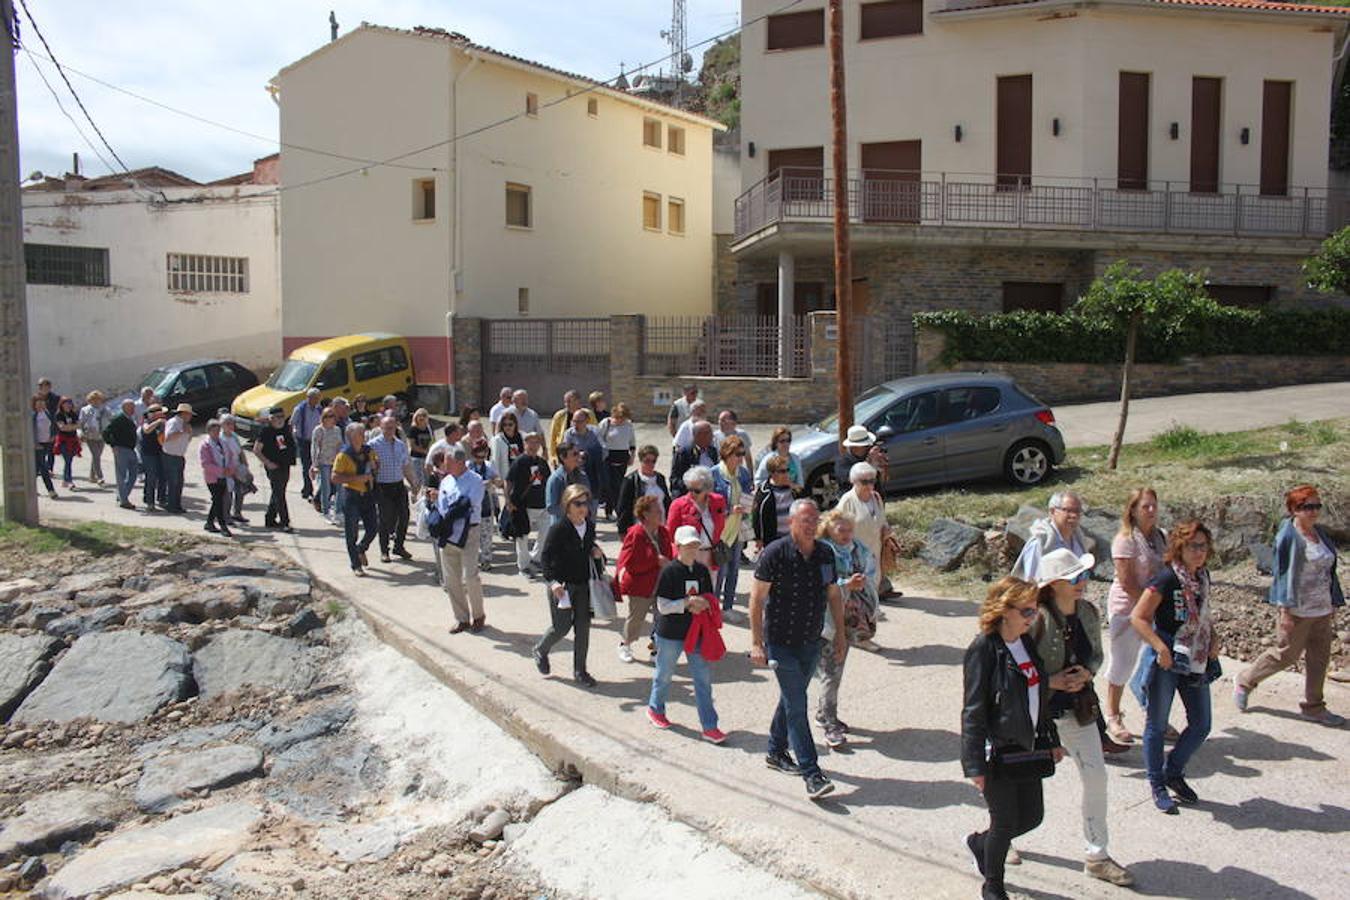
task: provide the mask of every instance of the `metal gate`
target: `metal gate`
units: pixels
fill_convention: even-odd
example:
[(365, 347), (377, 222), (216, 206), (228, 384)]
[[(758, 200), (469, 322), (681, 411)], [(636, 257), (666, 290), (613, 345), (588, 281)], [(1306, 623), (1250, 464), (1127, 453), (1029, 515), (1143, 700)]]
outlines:
[(855, 391), (861, 391), (883, 382), (912, 375), (914, 371), (914, 335), (912, 319), (883, 319), (877, 315), (860, 317), (852, 323), (853, 375)]
[(584, 396), (592, 390), (610, 391), (610, 324), (607, 318), (589, 319), (540, 319), (486, 320), (482, 321), (482, 395), (484, 404), (493, 402), (502, 386), (528, 390), (532, 406), (542, 417), (561, 407), (562, 394), (569, 389), (576, 389)]

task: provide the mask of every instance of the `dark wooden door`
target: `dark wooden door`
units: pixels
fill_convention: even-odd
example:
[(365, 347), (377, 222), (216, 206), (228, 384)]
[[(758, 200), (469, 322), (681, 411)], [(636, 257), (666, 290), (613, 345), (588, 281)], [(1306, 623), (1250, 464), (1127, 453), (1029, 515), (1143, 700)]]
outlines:
[[(823, 282), (794, 282), (794, 316), (803, 316), (810, 312), (831, 308), (827, 301)], [(757, 285), (756, 312), (759, 316), (778, 318), (778, 286), (776, 282), (762, 282)]]
[(1190, 190), (1196, 193), (1217, 193), (1219, 188), (1222, 79), (1209, 77), (1194, 77), (1192, 91)]
[(861, 144), (860, 160), (863, 171), (863, 219), (870, 222), (897, 222), (918, 223), (921, 216), (920, 198), (922, 159), (921, 140)]
[(769, 150), (768, 167), (770, 180), (784, 178), (783, 201), (818, 201), (824, 198), (824, 178), (823, 147), (812, 147)]
[(998, 186), (1006, 188), (1024, 187), (1029, 185), (1032, 168), (1032, 75), (1003, 76), (997, 79), (996, 142), (996, 178)]
[(1149, 103), (1150, 77), (1148, 73), (1120, 72), (1119, 77), (1118, 137), (1118, 190), (1145, 190), (1148, 185), (1149, 140)]
[(1291, 102), (1293, 83), (1280, 81), (1265, 81), (1263, 87), (1263, 102), (1261, 136), (1260, 194), (1272, 196), (1283, 196), (1288, 194), (1289, 184)]

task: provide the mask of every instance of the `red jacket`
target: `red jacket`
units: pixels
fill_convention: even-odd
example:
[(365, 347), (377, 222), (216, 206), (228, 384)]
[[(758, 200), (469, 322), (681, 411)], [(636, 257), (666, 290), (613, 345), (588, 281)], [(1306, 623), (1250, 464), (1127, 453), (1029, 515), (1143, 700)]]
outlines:
[(670, 533), (665, 526), (659, 526), (656, 541), (660, 548), (659, 556), (657, 550), (642, 524), (638, 522), (631, 526), (625, 534), (617, 563), (619, 590), (624, 596), (651, 597), (655, 595), (657, 581), (662, 567), (660, 557), (673, 558)]
[(716, 662), (725, 655), (726, 648), (720, 632), (723, 622), (719, 601), (711, 595), (703, 595), (708, 602), (708, 609), (692, 616), (690, 626), (683, 645), (687, 654), (697, 649), (702, 658), (709, 662)]
[(690, 495), (686, 494), (674, 500), (671, 504), (668, 514), (667, 527), (673, 537), (677, 528), (684, 525), (692, 526), (699, 532), (700, 538), (707, 538), (710, 544), (715, 544), (721, 537), (725, 521), (727, 505), (724, 496), (711, 492), (708, 496), (708, 507), (713, 524), (713, 534), (704, 535), (705, 527), (701, 512)]

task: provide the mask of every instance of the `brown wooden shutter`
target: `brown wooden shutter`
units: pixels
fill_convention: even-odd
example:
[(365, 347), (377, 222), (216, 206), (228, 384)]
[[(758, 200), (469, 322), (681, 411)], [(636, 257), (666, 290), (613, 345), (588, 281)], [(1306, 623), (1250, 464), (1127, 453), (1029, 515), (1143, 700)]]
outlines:
[(1148, 188), (1149, 132), (1149, 99), (1150, 77), (1148, 73), (1119, 72), (1118, 142), (1118, 190), (1143, 190)]
[(923, 34), (923, 0), (884, 0), (884, 2), (863, 3), (860, 8), (860, 39), (864, 40), (894, 36), (917, 34)]
[(1222, 79), (1209, 77), (1194, 77), (1192, 89), (1191, 158), (1190, 191), (1197, 193), (1217, 193), (1219, 188)]
[(863, 216), (866, 221), (915, 223), (920, 220), (921, 212), (920, 202), (922, 159), (921, 141), (894, 141), (864, 144), (860, 148), (860, 160), (863, 171)]
[(1291, 102), (1293, 83), (1280, 81), (1265, 81), (1263, 87), (1263, 101), (1261, 135), (1260, 193), (1264, 195), (1283, 196), (1288, 194), (1289, 184)]
[(1030, 184), (1032, 157), (1032, 75), (1003, 76), (997, 79), (997, 143), (996, 158), (997, 184), (1001, 187), (1026, 186)]
[(767, 50), (778, 50), (824, 45), (824, 9), (818, 9), (803, 12), (772, 15), (767, 18)]

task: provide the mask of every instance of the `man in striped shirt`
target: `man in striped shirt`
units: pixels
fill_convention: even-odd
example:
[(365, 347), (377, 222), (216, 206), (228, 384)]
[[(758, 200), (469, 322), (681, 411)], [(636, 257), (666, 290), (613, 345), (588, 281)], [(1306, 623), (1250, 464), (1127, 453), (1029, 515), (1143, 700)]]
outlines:
[(369, 447), (376, 455), (378, 462), (376, 473), (375, 495), (379, 513), (379, 539), (382, 562), (389, 563), (392, 543), (392, 554), (406, 560), (413, 557), (404, 546), (409, 520), (408, 490), (416, 489), (411, 467), (411, 459), (408, 444), (397, 437), (398, 421), (392, 416), (386, 416), (380, 422), (381, 433), (369, 442)]

